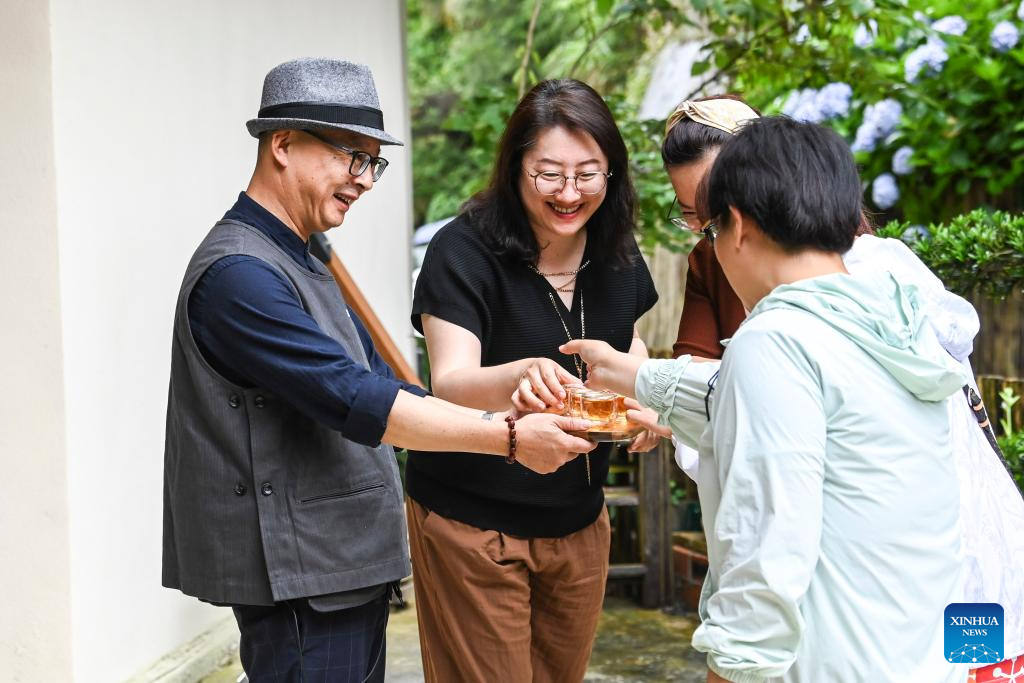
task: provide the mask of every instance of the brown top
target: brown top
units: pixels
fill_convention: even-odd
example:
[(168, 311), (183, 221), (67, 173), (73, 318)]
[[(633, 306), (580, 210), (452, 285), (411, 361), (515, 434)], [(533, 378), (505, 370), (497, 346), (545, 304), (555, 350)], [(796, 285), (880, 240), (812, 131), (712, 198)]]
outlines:
[(732, 337), (746, 316), (743, 306), (729, 284), (715, 256), (712, 246), (708, 240), (702, 238), (689, 255), (683, 307), (676, 341), (673, 347), (673, 357), (686, 354), (720, 360), (724, 351), (720, 341)]

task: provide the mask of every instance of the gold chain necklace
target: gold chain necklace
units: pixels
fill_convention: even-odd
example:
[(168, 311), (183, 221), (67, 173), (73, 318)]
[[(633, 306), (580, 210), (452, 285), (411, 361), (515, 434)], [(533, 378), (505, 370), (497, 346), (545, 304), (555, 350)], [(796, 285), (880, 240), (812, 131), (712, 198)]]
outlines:
[[(558, 307), (553, 294), (549, 290), (548, 295), (554, 309), (569, 341), (574, 341), (566, 322), (561, 313)], [(580, 339), (585, 339), (585, 312), (582, 288), (580, 294), (580, 317), (581, 335)], [(573, 360), (581, 383), (584, 381), (583, 376), (582, 358), (577, 354), (573, 354)], [(587, 482), (588, 486), (591, 485), (591, 466), (589, 453), (584, 454)]]
[[(564, 319), (559, 310), (553, 294), (549, 290), (548, 295), (558, 318), (562, 325), (567, 337), (570, 342), (574, 340)], [(581, 339), (585, 339), (585, 313), (582, 289), (580, 292), (580, 307)], [(573, 358), (579, 380), (583, 382), (582, 360), (578, 354), (573, 354)]]
[(530, 269), (537, 274), (546, 277), (552, 277), (575, 276), (583, 270), (590, 264), (590, 260), (588, 260), (583, 263), (577, 269), (570, 271), (547, 273), (542, 272), (535, 266), (531, 264), (527, 264)]

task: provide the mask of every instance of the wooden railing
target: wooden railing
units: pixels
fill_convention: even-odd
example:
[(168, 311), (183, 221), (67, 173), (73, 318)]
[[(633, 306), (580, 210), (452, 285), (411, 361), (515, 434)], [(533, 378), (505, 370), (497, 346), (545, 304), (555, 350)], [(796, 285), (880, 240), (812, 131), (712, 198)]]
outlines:
[(323, 234), (314, 234), (310, 239), (310, 251), (325, 264), (337, 282), (345, 300), (364, 324), (368, 331), (378, 352), (399, 378), (414, 385), (424, 386), (417, 373), (407, 361), (359, 288)]

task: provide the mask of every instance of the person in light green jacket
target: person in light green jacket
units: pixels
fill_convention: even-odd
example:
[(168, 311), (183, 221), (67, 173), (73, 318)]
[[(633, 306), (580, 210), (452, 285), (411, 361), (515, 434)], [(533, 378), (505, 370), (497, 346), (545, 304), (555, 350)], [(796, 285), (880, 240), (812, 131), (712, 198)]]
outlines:
[[(750, 123), (722, 149), (707, 180), (705, 211), (712, 219), (704, 228), (726, 275), (750, 315), (727, 346), (718, 375), (704, 378), (688, 356), (666, 361), (635, 361), (595, 341), (577, 341), (562, 347), (589, 363), (589, 383), (638, 397), (686, 442), (709, 419), (695, 445), (700, 452), (699, 491), (708, 541), (709, 570), (700, 603), (701, 624), (692, 637), (694, 648), (707, 653), (708, 681), (811, 683), (962, 683), (967, 668), (949, 663), (943, 650), (944, 607), (963, 600), (963, 556), (960, 542), (959, 493), (946, 401), (967, 382), (966, 372), (942, 348), (925, 318), (916, 289), (888, 275), (850, 276), (840, 256), (850, 248), (861, 216), (860, 181), (846, 144), (828, 129), (783, 118), (764, 118)], [(714, 387), (706, 403), (706, 416), (692, 410), (696, 392), (707, 393), (708, 382)]]

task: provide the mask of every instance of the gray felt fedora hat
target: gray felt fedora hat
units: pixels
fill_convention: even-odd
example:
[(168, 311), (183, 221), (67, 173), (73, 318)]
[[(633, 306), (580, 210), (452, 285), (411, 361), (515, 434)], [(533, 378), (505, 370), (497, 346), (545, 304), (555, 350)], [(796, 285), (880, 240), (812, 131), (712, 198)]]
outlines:
[(266, 131), (282, 129), (338, 129), (352, 131), (375, 139), (386, 145), (404, 145), (401, 141), (384, 132), (383, 119), (373, 78), (368, 67), (347, 61), (323, 58), (302, 58), (283, 63), (272, 69), (265, 78), (260, 109), (257, 117), (248, 121), (246, 125), (250, 134), (255, 137)]

